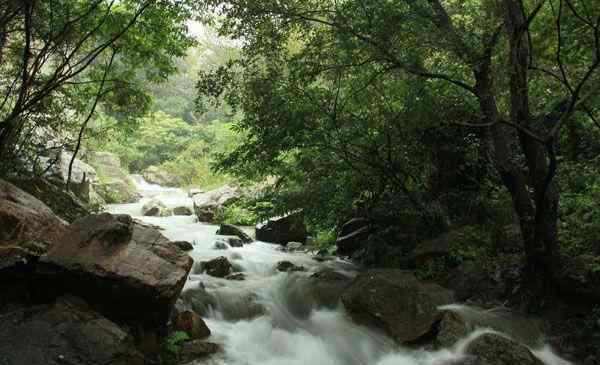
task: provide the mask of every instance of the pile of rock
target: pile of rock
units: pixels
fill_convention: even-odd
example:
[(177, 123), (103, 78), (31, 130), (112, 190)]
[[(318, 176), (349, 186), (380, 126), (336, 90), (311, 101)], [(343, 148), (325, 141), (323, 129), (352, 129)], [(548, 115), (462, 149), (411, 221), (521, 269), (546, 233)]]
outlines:
[[(99, 214), (87, 216), (69, 225), (33, 196), (0, 179), (0, 282), (3, 292), (0, 301), (0, 352), (7, 363), (49, 364), (150, 364), (160, 350), (161, 339), (167, 334), (174, 307), (193, 264), (192, 260), (178, 245), (171, 242), (152, 226), (139, 224), (126, 215)], [(218, 350), (218, 345), (197, 342), (210, 333), (197, 315), (186, 312), (177, 316), (173, 328), (189, 331), (195, 341), (185, 345), (189, 347), (188, 356)]]

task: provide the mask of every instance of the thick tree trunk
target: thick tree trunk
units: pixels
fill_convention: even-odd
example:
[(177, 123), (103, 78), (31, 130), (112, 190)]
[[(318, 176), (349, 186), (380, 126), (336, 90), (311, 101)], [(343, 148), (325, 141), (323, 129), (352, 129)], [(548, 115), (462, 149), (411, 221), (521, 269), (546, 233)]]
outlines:
[(548, 161), (549, 154), (553, 152), (553, 146), (536, 139), (526, 131), (537, 132), (532, 130), (531, 124), (532, 120), (529, 108), (529, 80), (528, 76), (530, 57), (530, 50), (526, 35), (527, 23), (527, 18), (521, 2), (516, 0), (504, 0), (505, 12), (505, 22), (509, 43), (510, 97), (510, 117), (513, 124), (520, 126), (518, 135), (519, 143), (525, 159), (529, 174), (528, 181), (527, 197), (519, 197), (523, 204), (531, 205), (532, 199), (534, 203), (533, 210), (527, 209), (527, 212), (518, 213), (521, 223), (527, 261), (526, 274), (526, 282), (534, 293), (548, 293), (548, 289), (553, 287), (554, 272), (556, 264), (558, 193), (552, 181), (555, 165), (551, 167)]

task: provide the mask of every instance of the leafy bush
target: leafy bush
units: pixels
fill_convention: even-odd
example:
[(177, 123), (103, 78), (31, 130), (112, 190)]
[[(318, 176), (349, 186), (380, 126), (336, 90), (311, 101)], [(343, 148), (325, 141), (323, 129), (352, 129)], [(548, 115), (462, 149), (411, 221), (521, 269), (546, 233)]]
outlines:
[(162, 347), (161, 362), (163, 364), (175, 364), (179, 359), (179, 354), (182, 344), (190, 339), (189, 335), (185, 332), (181, 331), (176, 331), (169, 335), (164, 342)]

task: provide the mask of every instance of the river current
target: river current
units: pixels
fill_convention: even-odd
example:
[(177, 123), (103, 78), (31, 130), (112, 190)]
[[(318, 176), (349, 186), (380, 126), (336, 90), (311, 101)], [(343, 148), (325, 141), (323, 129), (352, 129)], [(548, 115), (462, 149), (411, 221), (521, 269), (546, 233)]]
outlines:
[[(202, 286), (217, 299), (204, 318), (212, 333), (208, 340), (222, 345), (225, 352), (197, 364), (232, 365), (445, 365), (461, 358), (468, 343), (483, 333), (495, 330), (519, 340), (519, 331), (523, 326), (515, 320), (501, 314), (460, 305), (447, 306), (446, 310), (453, 310), (476, 320), (480, 327), (451, 348), (434, 351), (407, 349), (397, 346), (388, 338), (365, 327), (356, 325), (348, 319), (341, 304), (333, 309), (315, 308), (303, 301), (301, 286), (302, 279), (322, 269), (330, 268), (350, 276), (356, 275), (358, 268), (346, 261), (340, 259), (318, 262), (308, 253), (282, 251), (278, 245), (256, 242), (237, 248), (218, 250), (214, 248), (218, 226), (196, 222), (195, 216), (141, 217), (141, 210), (144, 203), (153, 198), (158, 198), (169, 207), (192, 206), (192, 201), (183, 190), (148, 184), (139, 177), (134, 177), (143, 198), (138, 203), (113, 205), (107, 208), (112, 213), (129, 214), (147, 223), (160, 226), (164, 235), (172, 240), (192, 242), (195, 248), (190, 253), (196, 263), (221, 256), (227, 257), (246, 276), (244, 281), (232, 281), (201, 274), (190, 274), (184, 291)], [(546, 365), (565, 365), (572, 364), (555, 355), (548, 346), (536, 344), (530, 348)], [(283, 259), (308, 268), (306, 272), (281, 273), (274, 268)], [(258, 315), (247, 316), (249, 298), (262, 309)]]

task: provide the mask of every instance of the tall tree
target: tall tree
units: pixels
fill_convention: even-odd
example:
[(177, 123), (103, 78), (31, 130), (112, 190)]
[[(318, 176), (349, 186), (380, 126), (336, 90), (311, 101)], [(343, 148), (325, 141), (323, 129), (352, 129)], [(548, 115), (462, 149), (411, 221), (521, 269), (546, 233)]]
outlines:
[[(381, 74), (394, 79), (417, 79), (409, 88), (433, 87), (443, 94), (451, 86), (460, 104), (477, 106), (475, 121), (465, 122), (453, 120), (452, 123), (476, 129), (501, 181), (510, 194), (523, 234), (526, 257), (526, 280), (533, 292), (542, 293), (552, 291), (554, 274), (559, 266), (557, 251), (557, 217), (559, 197), (554, 181), (557, 168), (556, 147), (563, 128), (577, 122), (576, 113), (595, 120), (592, 101), (598, 101), (600, 54), (600, 4), (592, 1), (554, 0), (480, 0), (458, 1), (454, 0), (330, 1), (261, 1), (233, 0), (225, 7), (216, 1), (210, 2), (225, 18), (223, 32), (243, 39), (246, 43), (244, 65), (268, 62), (279, 53), (288, 70), (311, 64), (315, 73), (324, 74), (334, 69), (357, 70), (375, 65)], [(304, 41), (299, 50), (289, 51), (290, 41), (300, 38)], [(333, 64), (330, 54), (339, 55)]]

